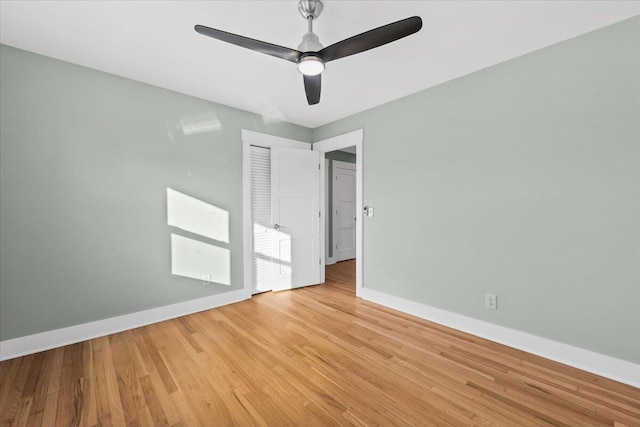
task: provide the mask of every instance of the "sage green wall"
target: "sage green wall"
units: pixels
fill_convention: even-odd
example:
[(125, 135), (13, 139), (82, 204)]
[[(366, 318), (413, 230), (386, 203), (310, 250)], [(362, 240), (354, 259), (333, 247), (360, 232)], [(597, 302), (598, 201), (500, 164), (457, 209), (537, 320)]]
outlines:
[[(640, 18), (637, 17), (478, 72), (314, 130), (315, 141), (364, 127), (364, 203), (375, 207), (375, 217), (364, 219), (364, 282), (366, 287), (640, 364), (640, 42)], [(484, 293), (498, 294), (498, 311), (484, 309)]]
[[(260, 116), (1, 45), (0, 52), (0, 339), (5, 340), (242, 288), (242, 169), (240, 131), (244, 128), (310, 142), (311, 130), (289, 124), (265, 122)], [(231, 286), (218, 285), (203, 287), (200, 281), (171, 275), (170, 233), (180, 234), (231, 249)], [(167, 186), (229, 211), (230, 219), (230, 244), (215, 242), (167, 226), (166, 190)], [(211, 127), (210, 131), (188, 134), (203, 125)]]

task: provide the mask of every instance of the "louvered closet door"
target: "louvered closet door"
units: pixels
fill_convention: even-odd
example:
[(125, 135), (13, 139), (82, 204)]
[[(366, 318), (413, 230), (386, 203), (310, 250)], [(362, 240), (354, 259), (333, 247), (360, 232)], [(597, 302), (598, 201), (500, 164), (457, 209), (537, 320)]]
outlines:
[(251, 211), (252, 233), (252, 290), (253, 294), (272, 290), (273, 282), (272, 243), (271, 226), (271, 185), (270, 148), (251, 146)]

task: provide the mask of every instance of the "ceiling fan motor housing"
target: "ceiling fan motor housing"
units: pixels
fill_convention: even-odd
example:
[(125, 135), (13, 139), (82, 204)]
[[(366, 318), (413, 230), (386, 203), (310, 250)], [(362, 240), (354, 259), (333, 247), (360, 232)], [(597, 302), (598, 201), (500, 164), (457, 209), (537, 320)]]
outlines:
[(298, 46), (298, 50), (302, 52), (317, 52), (321, 50), (324, 46), (319, 42), (319, 38), (316, 34), (312, 32), (308, 32), (303, 36), (302, 41)]
[(306, 19), (312, 18), (313, 19), (317, 19), (322, 11), (324, 6), (320, 0), (300, 0), (298, 4), (298, 9), (301, 15)]

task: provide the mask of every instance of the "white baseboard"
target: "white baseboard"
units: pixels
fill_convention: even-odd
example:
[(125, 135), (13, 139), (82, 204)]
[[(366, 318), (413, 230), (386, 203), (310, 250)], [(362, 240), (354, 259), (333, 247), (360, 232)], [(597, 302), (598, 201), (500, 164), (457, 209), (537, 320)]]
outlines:
[(55, 348), (151, 324), (245, 300), (252, 296), (243, 289), (225, 293), (128, 314), (96, 321), (8, 340), (0, 341), (0, 360), (6, 360)]
[(640, 365), (548, 339), (451, 312), (367, 288), (362, 288), (357, 295), (363, 299), (421, 318), (461, 331), (521, 350), (586, 371), (636, 387), (640, 387)]

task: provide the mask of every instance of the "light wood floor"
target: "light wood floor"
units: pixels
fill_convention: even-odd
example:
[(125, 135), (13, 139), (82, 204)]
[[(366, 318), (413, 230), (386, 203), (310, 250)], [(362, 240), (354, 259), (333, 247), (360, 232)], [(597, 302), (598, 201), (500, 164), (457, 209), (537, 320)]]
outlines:
[(328, 268), (326, 285), (285, 292), (261, 294), (248, 301), (138, 329), (0, 363), (0, 425), (52, 425), (59, 426), (130, 425), (246, 426), (410, 425), (458, 426), (473, 425), (530, 426), (553, 425), (588, 426), (593, 425), (640, 426), (640, 390), (400, 313), (354, 298), (354, 262), (344, 262)]

